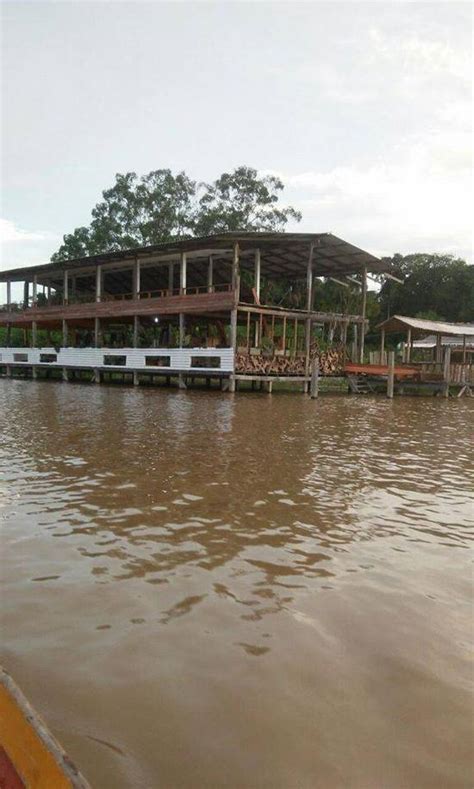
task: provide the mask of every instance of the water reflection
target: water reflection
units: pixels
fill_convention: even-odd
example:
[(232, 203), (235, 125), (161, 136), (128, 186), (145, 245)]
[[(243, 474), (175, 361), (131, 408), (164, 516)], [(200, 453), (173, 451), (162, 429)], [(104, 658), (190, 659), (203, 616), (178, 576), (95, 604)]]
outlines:
[[(463, 633), (470, 617), (468, 548), (473, 526), (472, 402), (407, 399), (323, 397), (316, 403), (297, 395), (239, 395), (57, 384), (46, 382), (1, 381), (0, 513), (4, 531), (3, 583), (9, 597), (4, 609), (3, 635), (11, 670), (60, 684), (59, 702), (41, 696), (74, 751), (91, 764), (91, 776), (102, 786), (131, 786), (122, 771), (124, 754), (135, 785), (153, 785), (162, 773), (167, 786), (223, 785), (224, 773), (210, 756), (233, 767), (236, 787), (252, 785), (253, 755), (266, 765), (262, 786), (313, 786), (317, 774), (326, 786), (379, 786), (379, 761), (389, 760), (394, 778), (383, 786), (461, 786), (468, 768), (466, 708), (450, 709), (465, 678)], [(413, 685), (417, 671), (447, 707), (459, 744), (439, 763), (433, 725), (415, 735), (417, 718), (433, 715), (430, 699), (420, 699), (412, 722), (403, 733), (387, 716), (378, 703), (400, 674), (400, 694)], [(116, 688), (142, 721), (156, 720), (167, 749), (161, 756), (148, 738), (138, 744), (134, 727), (115, 714), (110, 687)], [(251, 672), (259, 665), (267, 667), (253, 693), (261, 694), (261, 707), (251, 724), (232, 694), (248, 696)], [(181, 670), (187, 689), (158, 704), (150, 702), (150, 686), (171, 688)], [(342, 743), (355, 736), (357, 752), (366, 753), (366, 740), (380, 736), (374, 750), (356, 770)], [(78, 707), (67, 703), (70, 681), (92, 684), (95, 696)], [(352, 727), (359, 717), (367, 667), (377, 689), (356, 736)], [(417, 740), (413, 751), (394, 755), (385, 738), (409, 736)], [(174, 737), (191, 750), (194, 767), (184, 766), (168, 737), (169, 720)], [(197, 708), (202, 709), (200, 750), (190, 745), (188, 728)], [(265, 709), (271, 698), (282, 722), (277, 730)], [(242, 744), (235, 750), (222, 742), (222, 726)], [(274, 754), (274, 741), (290, 738), (285, 757)], [(254, 733), (253, 745), (241, 743), (248, 725)], [(447, 666), (443, 689), (434, 665)], [(57, 654), (67, 655), (68, 671), (58, 668)], [(430, 657), (422, 670), (419, 666), (420, 645)], [(346, 702), (339, 697), (340, 682), (348, 682)], [(300, 713), (309, 722), (303, 734), (297, 718)], [(454, 778), (450, 766), (453, 753), (459, 766)], [(87, 749), (104, 744), (101, 757)], [(320, 692), (315, 721), (314, 687)], [(376, 663), (373, 644), (384, 659)], [(343, 718), (333, 716), (331, 702)], [(129, 689), (133, 664), (134, 690)]]

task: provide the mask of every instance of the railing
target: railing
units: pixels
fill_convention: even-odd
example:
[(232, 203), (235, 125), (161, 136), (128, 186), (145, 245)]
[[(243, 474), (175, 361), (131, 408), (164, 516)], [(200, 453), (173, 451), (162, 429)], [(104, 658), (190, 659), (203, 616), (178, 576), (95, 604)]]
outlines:
[[(132, 293), (114, 294), (102, 293), (99, 302), (119, 301), (152, 298), (163, 298), (175, 296), (181, 296), (196, 295), (208, 293), (225, 292), (231, 292), (233, 286), (229, 283), (222, 283), (211, 286), (190, 286), (185, 288), (167, 289), (161, 289), (146, 291), (141, 291), (137, 294)], [(20, 312), (34, 307), (42, 309), (54, 306), (61, 306), (65, 305), (93, 303), (97, 300), (93, 293), (70, 296), (65, 303), (61, 296), (55, 295), (48, 300), (41, 300), (34, 303), (30, 296), (27, 306), (23, 302), (6, 304), (0, 307), (0, 311), (11, 312)]]

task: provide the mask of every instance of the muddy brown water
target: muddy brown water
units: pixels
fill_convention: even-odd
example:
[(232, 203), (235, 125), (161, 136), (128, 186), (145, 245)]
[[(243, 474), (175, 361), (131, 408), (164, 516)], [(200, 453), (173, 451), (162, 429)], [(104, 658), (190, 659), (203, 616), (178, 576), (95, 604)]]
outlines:
[(1, 451), (1, 637), (3, 662), (96, 789), (213, 787), (286, 789), (470, 787), (473, 781), (471, 670), (469, 651), (472, 634), (471, 574), (474, 472), (473, 453), (474, 400), (325, 396), (314, 402), (298, 394), (240, 394), (1, 380), (0, 387)]

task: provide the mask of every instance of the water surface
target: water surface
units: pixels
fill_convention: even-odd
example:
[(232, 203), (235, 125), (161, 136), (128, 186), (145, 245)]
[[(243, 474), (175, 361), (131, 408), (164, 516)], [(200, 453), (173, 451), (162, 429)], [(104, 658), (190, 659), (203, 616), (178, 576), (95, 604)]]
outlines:
[(470, 645), (472, 634), (471, 575), (474, 473), (473, 454), (474, 400), (325, 396), (314, 402), (299, 394), (242, 394), (0, 380), (0, 472), (2, 660), (96, 789), (148, 788), (311, 789), (429, 789), (472, 786), (472, 718)]

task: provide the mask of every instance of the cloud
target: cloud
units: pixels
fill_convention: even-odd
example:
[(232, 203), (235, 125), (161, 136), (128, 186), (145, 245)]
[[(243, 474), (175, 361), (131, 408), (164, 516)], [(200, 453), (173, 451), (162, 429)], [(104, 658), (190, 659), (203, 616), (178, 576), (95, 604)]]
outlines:
[(9, 243), (50, 240), (54, 237), (52, 234), (45, 232), (33, 232), (24, 230), (16, 225), (14, 222), (9, 220), (0, 218), (0, 243), (4, 244)]
[(473, 201), (471, 136), (461, 132), (435, 132), (406, 137), (388, 151), (386, 156), (369, 164), (357, 163), (325, 170), (296, 173), (276, 173), (287, 186), (285, 197), (302, 212), (305, 230), (330, 231), (348, 238), (377, 254), (392, 254), (396, 251), (405, 252), (427, 251), (451, 253), (470, 258), (472, 253), (472, 209)]

